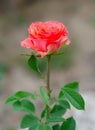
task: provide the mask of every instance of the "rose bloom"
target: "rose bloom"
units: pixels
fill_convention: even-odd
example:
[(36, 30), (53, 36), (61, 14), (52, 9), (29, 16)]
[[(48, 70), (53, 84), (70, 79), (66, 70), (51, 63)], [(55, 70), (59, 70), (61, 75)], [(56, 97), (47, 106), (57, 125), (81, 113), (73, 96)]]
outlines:
[(64, 45), (67, 44), (67, 46), (70, 42), (70, 41), (67, 35), (68, 33), (67, 29), (66, 29), (65, 25), (57, 21), (49, 21), (45, 22), (35, 22), (30, 25), (28, 29), (29, 37), (25, 39), (25, 40), (21, 42), (21, 46), (36, 51), (42, 58), (47, 55), (51, 54), (55, 52), (59, 49)]

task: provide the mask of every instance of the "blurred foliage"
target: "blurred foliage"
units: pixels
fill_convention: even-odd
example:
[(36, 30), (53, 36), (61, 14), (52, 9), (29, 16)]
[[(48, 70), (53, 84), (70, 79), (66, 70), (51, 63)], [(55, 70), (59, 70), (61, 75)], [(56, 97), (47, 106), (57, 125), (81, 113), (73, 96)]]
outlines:
[(46, 58), (42, 59), (44, 58), (38, 58), (39, 63), (39, 67), (42, 72), (44, 72), (46, 69)]
[(3, 38), (0, 37), (0, 50), (2, 51), (5, 47), (4, 48), (4, 43)]
[(73, 61), (73, 55), (74, 49), (71, 44), (70, 46), (66, 46), (64, 47), (59, 51), (64, 52), (64, 54), (56, 56), (53, 56), (52, 59), (52, 64), (51, 62), (52, 68), (57, 69), (67, 69), (72, 65)]
[(39, 0), (7, 0), (9, 1), (5, 0), (0, 0), (0, 11), (3, 12), (7, 12), (7, 13), (12, 11), (16, 9), (18, 10), (19, 9), (20, 10), (25, 6), (32, 4), (38, 1)]
[(26, 17), (23, 13), (19, 13), (16, 17), (16, 21), (15, 21), (18, 26), (20, 25), (20, 26), (26, 23), (27, 22), (27, 18)]
[(95, 27), (95, 17), (91, 19), (90, 22), (93, 27)]
[[(61, 49), (60, 50), (59, 52), (65, 52), (61, 55), (57, 55), (53, 56), (52, 55), (51, 66), (53, 70), (58, 69), (58, 70), (61, 69), (67, 69), (72, 66), (73, 62), (73, 58), (75, 47), (73, 44), (68, 45), (70, 46), (65, 46)], [(45, 71), (46, 67), (45, 69), (46, 63), (46, 59), (39, 59), (39, 66), (41, 70), (41, 71)]]
[(9, 67), (6, 65), (0, 63), (0, 81), (3, 77), (4, 73), (9, 71)]

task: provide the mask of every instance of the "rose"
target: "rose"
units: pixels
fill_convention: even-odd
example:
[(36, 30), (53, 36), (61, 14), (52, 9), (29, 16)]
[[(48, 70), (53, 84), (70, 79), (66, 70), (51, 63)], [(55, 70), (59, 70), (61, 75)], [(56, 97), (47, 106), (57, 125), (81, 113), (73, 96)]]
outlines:
[[(25, 46), (27, 48), (31, 49), (36, 52), (30, 55), (25, 54), (27, 55), (25, 56), (29, 56), (28, 63), (31, 69), (38, 73), (38, 74), (43, 80), (45, 85), (41, 85), (40, 90), (38, 94), (33, 92), (21, 91), (19, 91), (11, 95), (6, 101), (7, 104), (11, 104), (12, 105), (14, 110), (17, 111), (19, 110), (23, 112), (23, 111), (28, 113), (29, 114), (25, 114), (21, 121), (20, 126), (23, 129), (34, 130), (53, 130), (59, 128), (57, 129), (64, 130), (75, 130), (76, 128), (76, 123), (73, 117), (69, 117), (64, 119), (63, 115), (66, 114), (67, 110), (71, 108), (71, 104), (72, 106), (79, 110), (84, 110), (85, 108), (85, 104), (84, 100), (79, 92), (80, 91), (74, 91), (79, 88), (79, 84), (78, 82), (74, 82), (68, 83), (62, 87), (61, 88), (59, 92), (58, 96), (52, 104), (51, 100), (52, 94), (52, 90), (50, 84), (50, 74), (51, 68), (50, 70), (51, 60), (51, 54), (55, 52), (59, 49), (65, 44), (69, 44), (70, 42), (68, 36), (67, 37), (68, 32), (65, 26), (61, 23), (54, 21), (50, 21), (46, 22), (38, 22), (32, 23), (28, 29), (29, 34), (28, 38), (21, 42), (21, 46)], [(44, 106), (40, 113), (41, 113), (40, 116), (37, 116), (34, 101), (32, 102), (33, 99), (39, 99), (37, 98), (41, 98), (43, 102)], [(46, 59), (44, 59), (46, 62), (46, 71), (43, 73), (41, 72), (39, 67), (38, 60), (39, 59), (34, 56), (38, 56), (45, 57), (43, 56), (48, 55)], [(60, 109), (61, 113), (58, 113)], [(55, 122), (57, 123), (57, 128), (55, 123)], [(62, 53), (58, 53), (56, 54), (60, 54)], [(33, 98), (32, 99), (32, 100), (29, 99)]]
[(68, 32), (64, 24), (61, 23), (56, 21), (50, 21), (46, 22), (35, 22), (30, 25), (28, 29), (29, 35), (29, 37), (28, 38), (21, 42), (21, 46), (31, 49), (35, 51), (43, 57), (50, 54), (55, 52), (65, 44), (69, 44), (70, 42), (70, 41), (67, 35), (68, 33)]

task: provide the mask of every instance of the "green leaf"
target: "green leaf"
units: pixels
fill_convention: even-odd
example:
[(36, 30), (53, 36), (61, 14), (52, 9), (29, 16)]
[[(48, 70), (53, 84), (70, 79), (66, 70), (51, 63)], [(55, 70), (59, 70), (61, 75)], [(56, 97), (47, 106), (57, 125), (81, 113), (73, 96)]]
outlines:
[(77, 82), (72, 82), (67, 84), (63, 87), (65, 88), (69, 88), (74, 90), (78, 92), (79, 90), (79, 83)]
[(54, 118), (62, 116), (65, 114), (66, 110), (66, 108), (65, 110), (62, 106), (58, 105), (55, 105), (51, 111), (50, 113), (51, 117), (56, 117)]
[(52, 130), (52, 128), (48, 125), (44, 124), (40, 124), (38, 128), (38, 130)]
[(65, 100), (59, 100), (59, 102), (60, 106), (61, 106), (65, 109), (70, 109), (70, 104)]
[(48, 94), (44, 91), (43, 87), (40, 87), (40, 93), (43, 100), (45, 104), (49, 106), (49, 98)]
[(22, 106), (27, 110), (25, 111), (29, 111), (34, 113), (35, 111), (35, 107), (33, 103), (28, 100), (24, 99), (26, 100), (22, 100), (21, 102)]
[(9, 97), (8, 97), (6, 101), (4, 102), (7, 104), (12, 104), (18, 99), (13, 95)]
[(44, 109), (41, 113), (41, 118), (44, 118), (46, 113), (46, 109)]
[(58, 99), (64, 99), (65, 97), (64, 98), (64, 93), (61, 91), (63, 90), (61, 90), (58, 96)]
[(64, 90), (64, 88), (69, 88), (77, 92), (79, 91), (79, 83), (77, 82), (72, 82), (71, 83), (67, 83), (67, 84), (63, 86), (65, 87), (62, 87), (58, 97), (58, 99), (65, 99), (65, 98), (64, 94), (62, 90)]
[(19, 99), (26, 98), (27, 97), (31, 97), (32, 99), (36, 99), (37, 98), (36, 94), (31, 93), (29, 92), (23, 91), (19, 91), (15, 93), (14, 96)]
[(85, 105), (84, 100), (81, 95), (77, 92), (72, 90), (73, 89), (68, 88), (64, 88), (63, 91), (63, 92), (65, 95), (65, 96), (70, 102), (74, 107), (80, 110), (82, 109), (83, 111), (85, 109)]
[(36, 99), (37, 98), (36, 94), (31, 93), (29, 92), (23, 91), (19, 91), (15, 93), (9, 97), (7, 99), (5, 103), (8, 104), (12, 104), (17, 101), (24, 98), (29, 97), (33, 98), (31, 99)]
[(31, 68), (31, 69), (40, 74), (40, 71), (38, 67), (37, 58), (33, 55), (29, 58), (28, 63), (28, 64)]
[(57, 117), (51, 117), (47, 119), (47, 122), (63, 122), (65, 119), (59, 116)]
[(38, 124), (39, 122), (38, 118), (36, 116), (30, 115), (25, 115), (22, 120), (21, 123), (21, 127), (22, 129), (27, 128), (29, 128)]
[(28, 112), (32, 113), (30, 112), (34, 113), (35, 112), (35, 108), (33, 103), (28, 100), (25, 99), (21, 101), (16, 101), (13, 105), (14, 110), (20, 111), (24, 111)]
[(25, 111), (24, 107), (22, 106), (20, 101), (16, 101), (13, 105), (13, 109), (16, 111)]
[(60, 129), (60, 125), (59, 124), (55, 124), (57, 125), (52, 126), (53, 130), (59, 130)]
[(27, 130), (38, 130), (38, 125), (35, 125), (30, 128)]
[(65, 122), (64, 121), (60, 129), (61, 130), (75, 130), (76, 128), (76, 123), (74, 119), (72, 118), (74, 117), (72, 117), (68, 118)]

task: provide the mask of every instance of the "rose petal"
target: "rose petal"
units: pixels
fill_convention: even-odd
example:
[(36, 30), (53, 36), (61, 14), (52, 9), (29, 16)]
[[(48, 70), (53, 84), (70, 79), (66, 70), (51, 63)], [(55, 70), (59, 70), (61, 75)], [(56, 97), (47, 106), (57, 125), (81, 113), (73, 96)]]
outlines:
[(29, 37), (23, 41), (21, 42), (21, 46), (31, 49), (35, 51), (41, 55), (41, 57), (43, 57), (47, 55), (55, 52), (59, 49), (64, 45), (69, 45), (70, 43), (70, 41), (67, 35), (68, 33), (67, 29), (64, 24), (61, 23), (57, 21), (49, 21), (45, 22), (35, 22), (30, 25), (28, 29)]
[(32, 39), (28, 38), (23, 41), (21, 41), (21, 46), (24, 47), (31, 49), (32, 48), (31, 44), (31, 40)]

